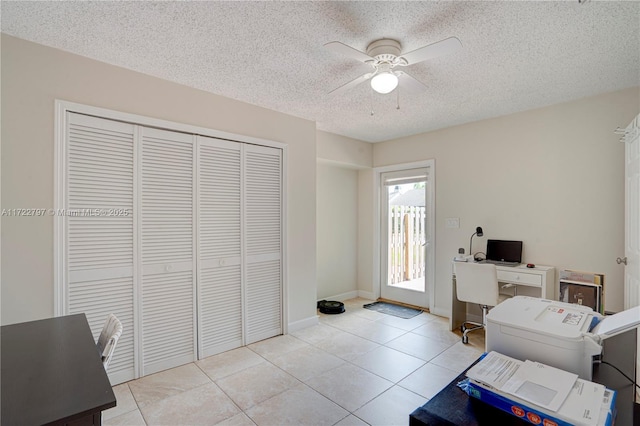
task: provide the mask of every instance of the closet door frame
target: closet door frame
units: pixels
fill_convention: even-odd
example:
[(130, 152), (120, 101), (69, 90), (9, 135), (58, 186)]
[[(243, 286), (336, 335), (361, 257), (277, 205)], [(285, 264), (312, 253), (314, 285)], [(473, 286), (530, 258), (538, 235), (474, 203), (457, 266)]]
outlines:
[[(56, 99), (55, 103), (54, 132), (54, 173), (53, 180), (54, 210), (63, 209), (67, 198), (66, 187), (68, 179), (66, 172), (66, 143), (67, 113), (76, 113), (125, 122), (137, 125), (193, 134), (255, 145), (277, 148), (282, 150), (281, 174), (282, 172), (281, 227), (282, 246), (281, 251), (282, 283), (282, 332), (287, 335), (288, 329), (288, 215), (288, 144), (280, 142), (175, 122)], [(67, 273), (66, 268), (67, 250), (65, 238), (65, 217), (53, 214), (54, 230), (54, 245), (53, 256), (54, 266), (53, 311), (55, 317), (66, 315), (68, 311), (68, 295), (66, 291)], [(138, 164), (137, 160), (134, 160), (134, 197), (138, 196)], [(134, 280), (134, 306), (139, 306), (138, 293), (140, 283)], [(140, 321), (135, 311), (134, 321), (137, 325), (135, 332), (139, 336)], [(138, 276), (139, 260), (134, 258), (134, 277)], [(134, 237), (134, 246), (139, 246), (139, 234)], [(139, 351), (138, 338), (134, 338), (134, 344)], [(136, 365), (136, 376), (139, 377), (140, 365)], [(136, 147), (134, 156), (138, 157), (139, 151)], [(136, 218), (133, 225), (136, 227)]]

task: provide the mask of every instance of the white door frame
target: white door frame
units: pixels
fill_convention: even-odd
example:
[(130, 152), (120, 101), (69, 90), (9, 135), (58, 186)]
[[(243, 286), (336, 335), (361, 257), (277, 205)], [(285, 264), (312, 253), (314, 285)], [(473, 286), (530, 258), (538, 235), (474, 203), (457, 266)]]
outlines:
[[(625, 230), (624, 253), (625, 259), (624, 264), (619, 257), (617, 262), (624, 267), (624, 310), (640, 305), (640, 230), (638, 226), (640, 214), (640, 117), (639, 114), (622, 132), (623, 137), (619, 140), (625, 144)], [(637, 339), (636, 348), (636, 380), (640, 380), (640, 339)], [(640, 397), (640, 390), (636, 390), (636, 395)]]
[(373, 191), (373, 212), (374, 210), (373, 231), (373, 285), (374, 295), (376, 299), (380, 297), (382, 285), (386, 284), (382, 282), (381, 265), (381, 257), (383, 248), (381, 243), (382, 239), (381, 236), (382, 228), (380, 207), (381, 197), (381, 174), (386, 172), (420, 168), (428, 168), (429, 172), (428, 176), (430, 191), (427, 191), (426, 207), (427, 223), (426, 229), (427, 233), (426, 239), (427, 243), (425, 247), (425, 261), (427, 266), (425, 276), (428, 307), (431, 312), (434, 308), (435, 290), (435, 179), (435, 159), (421, 161), (387, 166), (378, 167), (374, 168)]
[(639, 177), (640, 171), (640, 114), (628, 125), (621, 140), (625, 145), (625, 251), (624, 255), (626, 260), (624, 270), (624, 310), (640, 305), (640, 230), (638, 226), (640, 214), (640, 181)]

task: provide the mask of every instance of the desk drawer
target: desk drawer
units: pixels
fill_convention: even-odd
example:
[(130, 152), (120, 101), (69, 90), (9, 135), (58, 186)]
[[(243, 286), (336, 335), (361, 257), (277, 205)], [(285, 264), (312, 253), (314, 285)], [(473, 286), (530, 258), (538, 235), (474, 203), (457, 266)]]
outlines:
[(542, 287), (542, 278), (540, 275), (517, 271), (512, 272), (510, 271), (504, 271), (498, 270), (497, 273), (498, 281), (502, 282), (518, 284)]

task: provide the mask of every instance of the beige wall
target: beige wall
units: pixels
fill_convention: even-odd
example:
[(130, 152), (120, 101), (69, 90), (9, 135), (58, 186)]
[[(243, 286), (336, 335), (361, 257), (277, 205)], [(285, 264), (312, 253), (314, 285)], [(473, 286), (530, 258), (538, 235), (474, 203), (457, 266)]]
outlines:
[(317, 158), (322, 161), (349, 168), (355, 168), (359, 169), (366, 168), (371, 168), (373, 163), (373, 144), (355, 139), (322, 131), (317, 131)]
[(359, 295), (370, 299), (374, 299), (380, 295), (379, 283), (374, 283), (374, 270), (372, 264), (375, 253), (374, 246), (374, 234), (379, 231), (375, 227), (373, 217), (374, 209), (379, 208), (374, 203), (373, 185), (374, 177), (373, 169), (364, 169), (359, 171), (358, 178), (359, 197), (358, 202), (358, 287)]
[[(435, 304), (438, 313), (448, 314), (451, 293), (450, 276), (450, 263), (460, 246), (468, 251), (469, 239), (476, 226), (482, 226), (486, 236), (474, 239), (475, 251), (486, 248), (486, 238), (524, 240), (523, 262), (597, 272), (606, 274), (606, 310), (618, 311), (623, 308), (623, 268), (615, 263), (615, 258), (624, 254), (624, 163), (624, 148), (613, 131), (617, 126), (625, 127), (640, 110), (640, 90), (634, 88), (549, 107), (463, 125), (374, 145), (374, 167), (429, 159), (436, 159), (436, 281)], [(445, 218), (460, 217), (460, 229), (445, 229)], [(361, 209), (360, 218), (364, 220), (365, 209)], [(372, 268), (370, 263), (359, 268)]]
[(317, 241), (318, 299), (328, 299), (341, 300), (354, 296), (360, 287), (360, 281), (364, 278), (365, 282), (371, 283), (371, 271), (362, 269), (360, 265), (366, 265), (370, 268), (370, 263), (364, 263), (359, 259), (364, 255), (368, 259), (371, 255), (370, 241), (367, 237), (370, 228), (366, 226), (366, 213), (364, 220), (359, 216), (359, 209), (363, 207), (368, 210), (369, 204), (362, 204), (368, 194), (360, 189), (362, 173), (370, 173), (373, 161), (373, 144), (331, 133), (317, 131), (317, 142), (318, 173), (317, 178)]
[(357, 285), (358, 187), (358, 171), (351, 169), (330, 164), (319, 162), (317, 168), (317, 265), (318, 299), (337, 300), (354, 297), (357, 289)]
[[(303, 322), (316, 316), (316, 208), (316, 136), (315, 123), (208, 93), (11, 37), (2, 34), (1, 90), (2, 126), (1, 200), (2, 208), (53, 208), (54, 138), (54, 100), (58, 99), (280, 142), (288, 144), (288, 241), (289, 291), (287, 303), (290, 323)], [(1, 322), (5, 324), (53, 316), (53, 219), (49, 217), (2, 217)]]

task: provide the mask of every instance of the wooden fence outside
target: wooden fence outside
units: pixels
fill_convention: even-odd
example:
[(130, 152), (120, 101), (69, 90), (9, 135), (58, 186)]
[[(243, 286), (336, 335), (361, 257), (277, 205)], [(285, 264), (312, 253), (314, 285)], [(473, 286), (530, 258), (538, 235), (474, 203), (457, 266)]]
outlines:
[(389, 259), (388, 272), (388, 284), (392, 285), (403, 282), (424, 277), (425, 255), (424, 244), (426, 240), (425, 225), (425, 207), (389, 205), (388, 224)]

